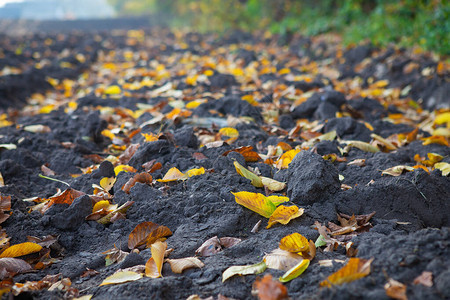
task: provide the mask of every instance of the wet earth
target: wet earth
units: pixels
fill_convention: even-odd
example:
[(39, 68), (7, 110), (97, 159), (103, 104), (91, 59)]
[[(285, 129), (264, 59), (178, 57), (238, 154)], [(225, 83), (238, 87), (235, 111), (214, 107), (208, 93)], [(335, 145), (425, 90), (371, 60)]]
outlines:
[[(417, 49), (379, 48), (369, 44), (347, 47), (341, 45), (339, 37), (327, 35), (310, 38), (296, 36), (286, 45), (276, 35), (233, 32), (222, 36), (154, 29), (95, 32), (39, 33), (17, 36), (2, 35), (0, 41), (0, 163), (2, 203), (11, 201), (11, 209), (2, 204), (1, 251), (7, 251), (8, 247), (29, 241), (40, 244), (42, 249), (14, 256), (30, 264), (31, 270), (8, 272), (4, 263), (0, 264), (1, 290), (5, 299), (57, 299), (87, 296), (93, 299), (207, 299), (253, 299), (252, 286), (257, 278), (270, 273), (275, 281), (286, 272), (269, 268), (259, 275), (234, 276), (222, 283), (222, 274), (229, 266), (259, 264), (266, 254), (278, 248), (281, 238), (296, 232), (316, 243), (320, 227), (327, 226), (334, 240), (317, 247), (315, 256), (304, 273), (284, 284), (291, 299), (389, 299), (385, 285), (392, 278), (405, 286), (407, 299), (450, 299), (450, 219), (449, 141), (450, 117), (449, 65), (434, 55)], [(197, 256), (205, 265), (174, 274), (168, 262), (163, 264), (161, 278), (146, 277), (120, 284), (98, 286), (109, 276), (122, 269), (146, 264), (152, 255), (150, 247), (129, 248), (129, 235), (141, 222), (151, 222), (168, 227), (172, 233), (165, 241), (173, 250), (167, 258), (173, 259)], [(237, 203), (234, 194), (242, 191), (290, 197), (288, 204), (304, 208), (304, 213), (285, 225), (277, 224), (266, 230), (267, 218)], [(372, 260), (370, 274), (352, 282), (321, 288), (320, 283), (347, 263), (349, 256)], [(344, 235), (334, 236), (332, 223), (339, 224), (338, 214), (364, 215), (376, 212), (361, 231), (354, 228)], [(257, 187), (236, 171), (235, 161), (255, 174), (286, 183), (284, 188)], [(239, 238), (240, 242), (230, 247), (216, 246), (211, 256), (201, 256), (195, 251), (206, 241), (214, 236)], [(120, 206), (133, 201), (127, 211), (106, 210), (111, 219), (101, 223), (90, 215), (101, 200)], [(204, 174), (161, 181), (173, 166), (183, 173), (204, 167)], [(128, 190), (123, 186), (138, 173), (149, 173), (152, 179), (138, 182)], [(123, 258), (109, 264), (104, 252), (114, 248)], [(81, 192), (62, 202), (57, 189)], [(424, 272), (431, 273), (431, 284), (416, 279)], [(260, 291), (259, 299), (284, 299), (268, 295)], [(105, 177), (114, 183), (108, 186), (101, 182)], [(242, 150), (252, 146), (252, 157)], [(286, 153), (295, 155), (291, 162)]]

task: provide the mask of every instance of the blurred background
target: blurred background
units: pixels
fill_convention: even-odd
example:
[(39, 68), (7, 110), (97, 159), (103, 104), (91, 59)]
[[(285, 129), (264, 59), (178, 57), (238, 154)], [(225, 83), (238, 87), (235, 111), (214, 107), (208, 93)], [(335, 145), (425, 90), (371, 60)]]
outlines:
[(189, 28), (200, 32), (215, 31), (220, 33), (232, 29), (251, 31), (262, 30), (288, 37), (293, 33), (301, 33), (307, 35), (314, 35), (331, 32), (340, 34), (346, 44), (369, 40), (375, 44), (384, 45), (394, 42), (402, 46), (417, 45), (425, 49), (446, 55), (450, 54), (450, 1), (446, 0), (317, 0), (23, 0), (0, 0), (0, 19), (69, 20), (140, 16), (155, 20), (152, 24)]

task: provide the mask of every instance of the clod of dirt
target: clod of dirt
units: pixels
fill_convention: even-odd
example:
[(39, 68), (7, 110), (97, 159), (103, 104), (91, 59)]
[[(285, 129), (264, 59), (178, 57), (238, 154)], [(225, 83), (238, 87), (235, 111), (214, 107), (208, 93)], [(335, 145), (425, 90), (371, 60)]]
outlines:
[(340, 184), (337, 169), (319, 155), (308, 151), (301, 151), (292, 161), (289, 165), (287, 177), (288, 195), (292, 201), (302, 204), (311, 204), (318, 201), (322, 201), (329, 197), (332, 194), (336, 193), (340, 188)]
[(85, 221), (85, 217), (92, 212), (92, 201), (89, 196), (83, 194), (83, 196), (76, 198), (70, 206), (59, 213), (56, 214), (50, 218), (51, 224), (55, 227), (62, 230), (75, 230)]

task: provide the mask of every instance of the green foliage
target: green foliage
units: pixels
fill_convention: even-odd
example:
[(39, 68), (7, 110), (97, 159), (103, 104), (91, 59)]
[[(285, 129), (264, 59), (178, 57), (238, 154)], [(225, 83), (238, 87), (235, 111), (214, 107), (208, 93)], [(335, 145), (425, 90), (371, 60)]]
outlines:
[(346, 43), (355, 43), (364, 40), (369, 40), (376, 44), (383, 45), (393, 42), (406, 46), (417, 45), (429, 50), (444, 54), (450, 54), (450, 2), (445, 0), (399, 0), (395, 1), (383, 0), (350, 0), (344, 1), (332, 0), (179, 0), (109, 0), (122, 14), (145, 13), (162, 13), (173, 16), (173, 26), (189, 26), (194, 29), (202, 32), (209, 31), (223, 32), (228, 29), (257, 30), (269, 30), (273, 33), (284, 35), (291, 32), (300, 32), (307, 35), (314, 35), (327, 32), (336, 32), (342, 35)]

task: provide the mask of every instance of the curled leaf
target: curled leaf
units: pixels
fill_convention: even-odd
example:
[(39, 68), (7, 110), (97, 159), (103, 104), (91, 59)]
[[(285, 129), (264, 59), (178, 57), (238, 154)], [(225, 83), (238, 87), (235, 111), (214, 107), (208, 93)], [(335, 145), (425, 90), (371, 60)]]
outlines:
[(183, 180), (187, 179), (187, 175), (186, 175), (180, 171), (175, 167), (169, 169), (162, 179), (157, 179), (157, 181), (162, 182), (170, 182), (174, 181)]
[(164, 237), (171, 235), (172, 233), (168, 227), (151, 222), (144, 222), (137, 225), (129, 235), (128, 244), (128, 249), (133, 249), (143, 245), (147, 243), (147, 248), (148, 247), (157, 240)]
[(222, 282), (223, 282), (232, 277), (236, 275), (241, 275), (257, 274), (261, 273), (265, 271), (267, 267), (265, 262), (263, 260), (262, 262), (255, 264), (251, 265), (239, 266), (233, 266), (226, 269), (223, 273), (222, 278)]
[(279, 223), (284, 225), (288, 224), (291, 220), (301, 216), (305, 210), (302, 208), (299, 209), (296, 205), (291, 206), (287, 206), (281, 205), (276, 208), (276, 209), (272, 214), (269, 219), (268, 224), (266, 228), (268, 229), (274, 225), (275, 223)]
[(304, 259), (295, 266), (286, 272), (283, 276), (279, 278), (280, 282), (288, 282), (296, 278), (302, 274), (308, 267), (310, 263), (310, 260), (306, 259)]
[(261, 178), (257, 175), (250, 171), (246, 168), (241, 165), (236, 161), (234, 161), (234, 165), (238, 174), (252, 181), (250, 183), (256, 187), (263, 187), (263, 184)]
[(9, 278), (14, 276), (14, 275), (32, 270), (32, 268), (28, 263), (23, 260), (14, 258), (8, 258), (0, 258), (0, 280), (3, 280), (5, 278)]
[(147, 262), (145, 266), (145, 276), (153, 278), (157, 278), (161, 277), (161, 272), (163, 264), (165, 251), (167, 248), (167, 243), (159, 241), (157, 241), (151, 245), (151, 252), (152, 256)]
[(166, 261), (170, 264), (171, 268), (174, 273), (181, 273), (185, 270), (191, 268), (200, 268), (204, 267), (204, 263), (199, 260), (198, 258), (194, 257), (186, 257), (188, 258), (172, 259), (167, 259)]
[(261, 177), (262, 184), (270, 190), (273, 191), (280, 191), (284, 189), (286, 187), (286, 183), (277, 181), (271, 178), (261, 176), (260, 179)]
[(414, 171), (414, 167), (412, 167), (404, 165), (397, 165), (399, 166), (392, 167), (382, 171), (382, 175), (400, 176), (404, 171), (408, 171), (409, 172)]
[(293, 150), (286, 151), (276, 162), (276, 164), (277, 168), (282, 169), (286, 169), (292, 161), (296, 155), (300, 152), (300, 149), (291, 149)]

